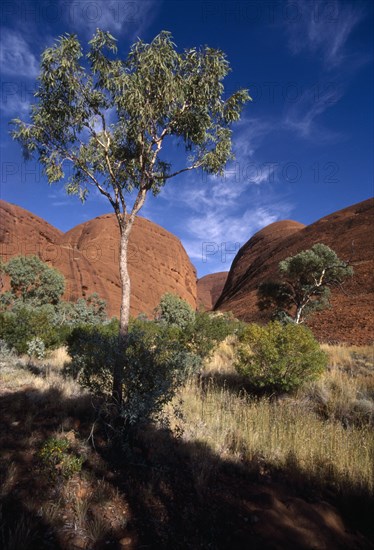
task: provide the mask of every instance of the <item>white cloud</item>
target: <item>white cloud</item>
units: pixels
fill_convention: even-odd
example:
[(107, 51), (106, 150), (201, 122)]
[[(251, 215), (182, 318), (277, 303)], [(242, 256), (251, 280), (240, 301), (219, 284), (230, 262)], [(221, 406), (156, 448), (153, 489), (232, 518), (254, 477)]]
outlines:
[(167, 203), (169, 211), (174, 211), (178, 220), (178, 212), (184, 212), (181, 216), (182, 223), (172, 230), (179, 235), (186, 250), (192, 260), (196, 261), (196, 265), (206, 264), (210, 272), (228, 270), (239, 248), (258, 230), (275, 221), (289, 217), (292, 206), (274, 193), (257, 186), (251, 186), (238, 182), (217, 178), (202, 182), (196, 182), (190, 176), (178, 185), (166, 187), (162, 192), (161, 196)]
[(2, 42), (0, 50), (0, 67), (2, 74), (20, 78), (34, 78), (37, 76), (39, 67), (36, 57), (32, 52), (29, 46), (21, 34), (15, 31), (7, 29), (2, 29)]
[(240, 247), (257, 231), (276, 221), (288, 216), (292, 206), (284, 203), (250, 207), (240, 214), (233, 212), (211, 210), (200, 216), (193, 216), (188, 219), (186, 227), (191, 237), (181, 240), (190, 258), (206, 264), (211, 272), (228, 270)]
[(233, 141), (233, 152), (238, 160), (247, 160), (253, 157), (256, 151), (264, 140), (272, 131), (274, 127), (274, 124), (263, 118), (250, 118), (244, 117), (236, 125), (235, 137)]
[(82, 0), (78, 2), (75, 0), (60, 0), (60, 7), (62, 10), (64, 18), (71, 28), (87, 35), (92, 35), (97, 28), (119, 34), (125, 29), (129, 33), (131, 39), (137, 38), (152, 21), (158, 6), (154, 0), (133, 1), (115, 0), (97, 0), (93, 1), (87, 0)]
[(7, 116), (15, 115), (23, 117), (28, 114), (30, 106), (30, 102), (26, 99), (19, 93), (15, 93), (9, 96), (5, 94), (3, 89), (2, 97), (0, 104), (0, 110)]
[(348, 55), (346, 45), (348, 39), (353, 30), (363, 17), (363, 10), (357, 5), (344, 3), (337, 0), (324, 1), (296, 0), (289, 0), (288, 5), (290, 12), (294, 13), (295, 17), (291, 18), (286, 27), (289, 34), (289, 44), (292, 52), (296, 54), (306, 50), (316, 54), (321, 55), (326, 66), (331, 69), (340, 66), (346, 59)]
[(343, 89), (332, 82), (331, 86), (318, 95), (315, 90), (310, 90), (303, 95), (298, 102), (292, 105), (285, 114), (283, 121), (283, 128), (296, 132), (299, 136), (322, 142), (335, 140), (341, 138), (340, 134), (331, 131), (321, 126), (318, 119), (324, 112), (333, 106), (340, 100), (343, 95)]

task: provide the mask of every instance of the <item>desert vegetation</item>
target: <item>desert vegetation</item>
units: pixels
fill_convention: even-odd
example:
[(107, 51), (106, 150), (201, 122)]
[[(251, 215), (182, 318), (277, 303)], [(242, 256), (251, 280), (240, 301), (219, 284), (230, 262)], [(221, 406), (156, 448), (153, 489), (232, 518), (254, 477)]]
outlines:
[[(0, 401), (2, 433), (0, 541), (5, 549), (18, 548), (27, 540), (26, 548), (102, 548), (107, 547), (224, 548), (259, 543), (263, 548), (291, 543), (307, 547), (320, 544), (369, 547), (374, 486), (373, 463), (374, 386), (373, 347), (319, 346), (308, 329), (294, 324), (273, 323), (264, 328), (239, 323), (229, 316), (197, 313), (175, 296), (165, 295), (161, 301), (154, 321), (143, 317), (131, 320), (123, 380), (124, 393), (120, 411), (111, 396), (113, 365), (118, 351), (118, 323), (76, 325), (68, 334), (66, 347), (25, 355), (14, 352), (7, 343), (1, 342)], [(286, 352), (293, 358), (290, 380), (281, 383)], [(312, 367), (303, 380), (299, 369)], [(334, 529), (327, 527), (326, 516), (336, 523)], [(303, 524), (303, 541), (298, 532)]]
[(322, 310), (330, 305), (329, 298), (333, 288), (341, 287), (345, 280), (353, 275), (353, 268), (339, 258), (335, 251), (321, 243), (317, 243), (309, 250), (304, 250), (299, 253), (280, 262), (278, 268), (280, 279), (261, 283), (258, 289), (258, 305), (261, 310), (271, 309), (275, 318), (290, 320), (298, 324), (304, 322), (307, 317), (318, 311)]
[[(139, 38), (131, 47), (126, 59), (118, 57), (117, 40), (108, 32), (97, 28), (85, 54), (76, 34), (66, 34), (58, 38), (52, 47), (45, 49), (41, 57), (41, 67), (36, 94), (37, 100), (30, 109), (30, 122), (14, 118), (12, 136), (21, 144), (26, 158), (36, 157), (41, 164), (50, 184), (63, 180), (68, 193), (77, 195), (84, 202), (92, 186), (105, 198), (113, 209), (120, 233), (119, 254), (119, 267), (121, 287), (121, 298), (119, 339), (125, 344), (129, 327), (131, 284), (128, 268), (129, 239), (135, 219), (149, 194), (156, 196), (168, 181), (182, 173), (199, 169), (209, 174), (223, 174), (226, 163), (233, 158), (231, 125), (240, 119), (242, 108), (251, 99), (246, 89), (239, 89), (225, 98), (223, 82), (230, 71), (229, 61), (223, 51), (207, 47), (185, 49), (181, 54), (177, 50), (170, 32), (162, 31), (148, 44)], [(173, 167), (170, 156), (162, 158), (166, 148), (178, 144), (183, 146), (185, 157), (182, 161), (183, 166)], [(119, 403), (122, 399), (121, 367), (115, 363), (113, 374), (113, 396)], [(72, 167), (71, 174), (67, 170), (67, 164)]]

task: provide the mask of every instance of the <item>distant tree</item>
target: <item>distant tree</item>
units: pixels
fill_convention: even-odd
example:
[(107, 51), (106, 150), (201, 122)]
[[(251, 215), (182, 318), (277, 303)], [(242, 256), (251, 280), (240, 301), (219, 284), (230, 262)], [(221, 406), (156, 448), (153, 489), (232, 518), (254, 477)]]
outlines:
[(165, 293), (161, 298), (159, 305), (156, 309), (156, 319), (169, 325), (173, 325), (183, 329), (185, 329), (195, 321), (195, 312), (187, 302), (176, 295), (169, 293)]
[(346, 278), (353, 275), (353, 269), (346, 262), (342, 261), (332, 249), (320, 243), (315, 245), (310, 249), (301, 252), (280, 262), (278, 267), (280, 275), (280, 280), (263, 282), (258, 288), (258, 305), (261, 310), (273, 310), (277, 319), (291, 320), (298, 324), (304, 322), (306, 318), (316, 311), (321, 310), (329, 306), (330, 289), (341, 286)]
[[(67, 184), (67, 193), (78, 194), (83, 201), (91, 184), (107, 199), (115, 211), (120, 231), (120, 272), (122, 291), (120, 319), (120, 341), (125, 340), (128, 332), (130, 305), (130, 280), (128, 270), (128, 242), (133, 223), (149, 192), (156, 195), (169, 179), (184, 172), (199, 168), (213, 174), (221, 173), (227, 161), (233, 157), (230, 124), (239, 119), (243, 105), (250, 99), (246, 89), (239, 90), (224, 101), (223, 80), (230, 70), (226, 55), (221, 51), (207, 47), (190, 49), (178, 54), (169, 32), (162, 31), (149, 45), (139, 39), (133, 46), (126, 60), (116, 58), (116, 40), (107, 32), (98, 29), (91, 41), (84, 67), (82, 47), (75, 35), (65, 35), (43, 53), (36, 97), (38, 101), (32, 107), (30, 124), (16, 118), (13, 137), (22, 143), (26, 157), (36, 154), (51, 184), (65, 178), (65, 164), (71, 162), (73, 169)], [(173, 170), (169, 161), (160, 158), (161, 150), (169, 140), (172, 147), (180, 139), (189, 155), (186, 163), (181, 166), (181, 161)], [(122, 365), (117, 365), (113, 377), (113, 395), (120, 401), (122, 396), (121, 377)], [(136, 193), (132, 208), (128, 210), (128, 197)]]
[(10, 286), (10, 291), (3, 296), (2, 304), (6, 303), (11, 304), (15, 301), (26, 302), (35, 306), (50, 304), (56, 305), (59, 301), (65, 289), (65, 280), (63, 275), (57, 270), (49, 266), (38, 257), (33, 255), (28, 256), (16, 256), (12, 258), (5, 264), (3, 264), (3, 271), (9, 276)]

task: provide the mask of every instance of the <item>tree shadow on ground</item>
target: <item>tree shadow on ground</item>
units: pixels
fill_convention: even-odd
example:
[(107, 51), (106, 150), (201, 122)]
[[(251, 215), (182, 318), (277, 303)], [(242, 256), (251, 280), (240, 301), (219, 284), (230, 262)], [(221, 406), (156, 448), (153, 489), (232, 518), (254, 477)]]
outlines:
[(213, 371), (202, 375), (199, 378), (199, 385), (203, 394), (208, 392), (209, 388), (213, 387), (226, 389), (236, 395), (243, 393), (250, 395), (257, 398), (268, 396), (274, 396), (274, 389), (265, 387), (261, 388), (251, 385), (247, 377), (234, 372), (230, 372), (222, 373)]
[[(6, 550), (22, 548), (28, 550), (49, 548), (64, 549), (84, 548), (94, 550), (103, 548), (210, 549), (333, 548), (373, 548), (369, 540), (358, 533), (347, 531), (341, 515), (334, 506), (306, 483), (302, 472), (296, 463), (290, 459), (290, 468), (273, 478), (260, 464), (235, 462), (223, 459), (202, 443), (176, 439), (169, 431), (148, 427), (138, 433), (131, 444), (108, 439), (98, 423), (94, 437), (95, 449), (91, 449), (78, 478), (100, 481), (104, 479), (128, 505), (127, 523), (116, 530), (105, 514), (101, 517), (101, 531), (95, 540), (76, 536), (69, 511), (64, 516), (69, 501), (61, 502), (61, 513), (41, 517), (40, 512), (48, 503), (62, 499), (64, 482), (44, 475), (40, 468), (38, 452), (43, 441), (58, 431), (74, 431), (81, 441), (89, 438), (95, 418), (95, 410), (89, 397), (66, 398), (57, 387), (44, 391), (24, 387), (22, 391), (0, 395), (0, 440), (2, 452), (0, 462), (1, 502), (4, 512), (0, 521), (0, 542)], [(11, 546), (8, 534), (19, 532), (24, 536), (23, 546)], [(354, 503), (358, 514), (369, 502), (363, 499)], [(108, 496), (107, 506), (117, 515), (121, 512)]]

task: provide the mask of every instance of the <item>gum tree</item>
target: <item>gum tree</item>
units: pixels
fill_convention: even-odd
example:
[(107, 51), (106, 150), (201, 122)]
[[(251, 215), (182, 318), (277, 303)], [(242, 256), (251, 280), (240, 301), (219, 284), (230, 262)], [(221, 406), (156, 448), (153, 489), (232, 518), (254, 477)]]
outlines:
[(280, 280), (263, 282), (259, 287), (257, 295), (259, 310), (273, 310), (276, 317), (290, 320), (297, 324), (303, 323), (308, 316), (329, 306), (329, 299), (332, 288), (341, 287), (346, 278), (353, 275), (353, 268), (339, 258), (334, 250), (321, 243), (313, 245), (311, 249), (305, 250), (280, 262), (278, 268)]
[[(86, 56), (76, 35), (64, 35), (42, 53), (41, 68), (30, 123), (15, 119), (13, 137), (21, 143), (26, 157), (36, 156), (41, 163), (50, 183), (65, 179), (67, 192), (78, 195), (84, 201), (91, 187), (95, 187), (110, 203), (115, 213), (120, 231), (120, 274), (122, 289), (120, 320), (120, 338), (125, 339), (128, 331), (130, 304), (130, 282), (128, 270), (128, 248), (129, 236), (136, 216), (149, 193), (156, 195), (168, 180), (184, 172), (199, 168), (211, 174), (221, 174), (227, 161), (232, 158), (231, 123), (239, 119), (243, 105), (250, 99), (247, 90), (241, 89), (225, 100), (223, 81), (230, 70), (228, 60), (222, 51), (208, 47), (188, 49), (179, 54), (169, 32), (163, 31), (149, 44), (139, 40), (132, 46), (126, 60), (117, 56), (116, 40), (107, 32), (98, 29), (89, 44)], [(173, 146), (179, 141), (185, 145), (186, 159), (183, 165), (172, 166), (168, 158), (160, 153), (168, 141)], [(114, 373), (113, 394), (121, 399), (120, 365)], [(65, 172), (69, 162), (72, 167), (70, 174)]]

